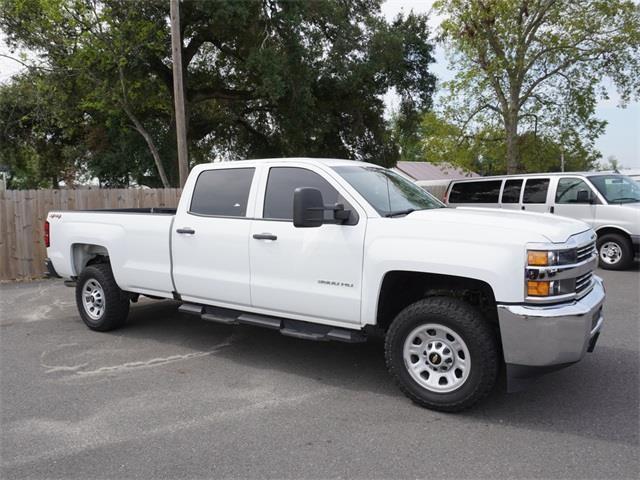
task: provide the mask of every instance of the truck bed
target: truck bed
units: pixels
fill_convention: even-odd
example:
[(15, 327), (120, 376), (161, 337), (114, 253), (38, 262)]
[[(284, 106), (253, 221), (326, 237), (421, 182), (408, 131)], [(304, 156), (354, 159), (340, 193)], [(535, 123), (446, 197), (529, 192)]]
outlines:
[(98, 254), (111, 256), (111, 268), (118, 284), (124, 290), (158, 296), (171, 297), (173, 289), (171, 275), (170, 232), (176, 210), (172, 208), (155, 207), (151, 208), (134, 208), (64, 211), (50, 211), (47, 220), (50, 225), (50, 246), (48, 253), (57, 273), (64, 277), (76, 277), (89, 259)]
[(149, 208), (132, 208), (110, 209), (96, 209), (76, 210), (73, 211), (77, 212), (83, 212), (106, 213), (126, 213), (147, 214), (170, 215), (175, 215), (176, 211), (176, 208), (158, 207), (153, 207)]

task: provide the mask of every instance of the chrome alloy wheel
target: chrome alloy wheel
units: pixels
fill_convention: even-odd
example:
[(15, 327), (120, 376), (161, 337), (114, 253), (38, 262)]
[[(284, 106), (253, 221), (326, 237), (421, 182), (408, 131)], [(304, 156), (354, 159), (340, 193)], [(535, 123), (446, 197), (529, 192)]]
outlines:
[(455, 390), (463, 385), (469, 376), (471, 365), (471, 358), (466, 344), (460, 336), (448, 327), (438, 324), (424, 324), (414, 329), (406, 338), (403, 350), (403, 356), (406, 368), (410, 375), (421, 387), (436, 393), (446, 393)]
[(99, 320), (103, 315), (105, 308), (104, 290), (98, 281), (92, 278), (85, 282), (82, 292), (83, 305), (86, 313), (92, 320)]
[(601, 245), (600, 250), (600, 259), (605, 263), (611, 265), (617, 264), (620, 260), (622, 256), (622, 249), (618, 243), (609, 241)]

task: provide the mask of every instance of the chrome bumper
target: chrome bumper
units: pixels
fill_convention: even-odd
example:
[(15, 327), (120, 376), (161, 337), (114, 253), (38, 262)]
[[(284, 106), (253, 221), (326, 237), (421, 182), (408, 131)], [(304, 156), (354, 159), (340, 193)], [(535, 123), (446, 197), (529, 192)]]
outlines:
[(579, 361), (587, 351), (592, 351), (604, 321), (602, 308), (606, 292), (601, 278), (594, 276), (594, 285), (592, 291), (581, 299), (571, 303), (551, 306), (533, 305), (498, 305), (499, 324), (506, 366), (539, 367), (541, 371), (560, 367)]

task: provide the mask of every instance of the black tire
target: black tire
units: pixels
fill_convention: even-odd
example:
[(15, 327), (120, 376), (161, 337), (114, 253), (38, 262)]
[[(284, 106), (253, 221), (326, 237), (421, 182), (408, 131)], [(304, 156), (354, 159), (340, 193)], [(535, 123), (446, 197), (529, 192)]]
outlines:
[[(495, 386), (499, 368), (499, 354), (496, 333), (478, 311), (462, 300), (446, 297), (431, 297), (419, 301), (402, 310), (392, 323), (387, 333), (385, 343), (385, 353), (387, 366), (399, 387), (407, 397), (421, 406), (439, 411), (454, 412), (467, 409), (486, 396)], [(468, 375), (461, 385), (454, 390), (446, 393), (432, 391), (418, 383), (409, 372), (409, 368), (404, 359), (403, 352), (405, 342), (413, 330), (425, 324), (439, 324), (451, 330), (464, 341), (469, 352), (470, 362)]]
[[(600, 268), (611, 270), (624, 270), (630, 268), (634, 259), (634, 254), (633, 247), (629, 239), (620, 234), (610, 233), (598, 237), (597, 244), (597, 248)], [(604, 247), (612, 244), (615, 245), (614, 249), (617, 249), (620, 255), (617, 261), (613, 263), (608, 263), (602, 258), (605, 256)]]
[[(120, 327), (126, 322), (129, 312), (130, 300), (127, 294), (120, 289), (115, 281), (110, 265), (106, 263), (89, 265), (84, 269), (78, 278), (76, 286), (76, 301), (78, 310), (83, 321), (90, 329), (98, 331), (109, 331)], [(102, 290), (102, 296), (101, 309), (90, 312), (84, 301), (84, 289), (88, 295), (90, 285), (95, 286), (95, 281)]]

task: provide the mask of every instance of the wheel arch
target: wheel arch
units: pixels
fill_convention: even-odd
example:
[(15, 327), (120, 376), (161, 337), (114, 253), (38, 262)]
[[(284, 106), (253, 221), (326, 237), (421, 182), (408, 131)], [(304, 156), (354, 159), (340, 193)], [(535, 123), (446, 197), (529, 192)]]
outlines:
[(376, 326), (383, 331), (387, 330), (395, 317), (407, 306), (421, 299), (433, 296), (448, 296), (462, 299), (475, 306), (483, 315), (485, 319), (493, 325), (498, 333), (499, 329), (495, 295), (493, 289), (487, 282), (478, 279), (451, 275), (398, 270), (386, 272), (382, 280), (377, 304), (376, 319)]
[(621, 227), (612, 225), (605, 225), (600, 227), (595, 230), (598, 237), (599, 238), (607, 234), (618, 234), (623, 236), (631, 242), (631, 233)]
[(79, 276), (86, 266), (97, 263), (110, 263), (109, 251), (105, 246), (87, 243), (75, 243), (71, 245), (71, 254), (73, 271), (75, 276)]

